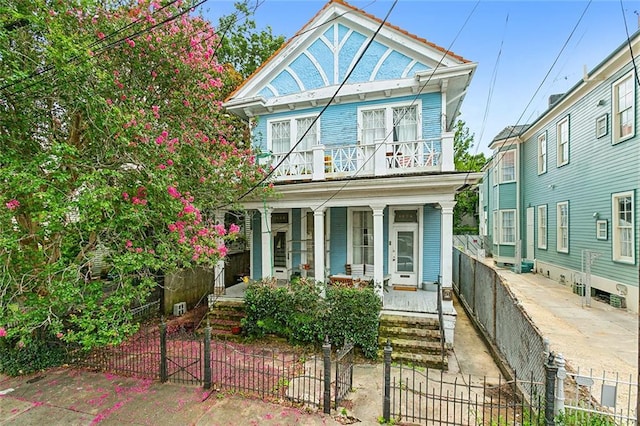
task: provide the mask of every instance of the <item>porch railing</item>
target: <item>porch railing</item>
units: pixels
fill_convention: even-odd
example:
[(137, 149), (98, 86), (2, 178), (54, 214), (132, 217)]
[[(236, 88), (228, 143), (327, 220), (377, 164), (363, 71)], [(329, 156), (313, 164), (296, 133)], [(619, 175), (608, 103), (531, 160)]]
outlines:
[(271, 166), (276, 168), (273, 174), (276, 180), (286, 181), (295, 180), (320, 180), (340, 178), (355, 176), (379, 176), (420, 172), (430, 172), (453, 171), (453, 133), (442, 138), (437, 138), (411, 141), (395, 142), (376, 141), (372, 144), (324, 145), (320, 144), (316, 145), (309, 150), (292, 152), (291, 154), (283, 153), (272, 154), (269, 161)]

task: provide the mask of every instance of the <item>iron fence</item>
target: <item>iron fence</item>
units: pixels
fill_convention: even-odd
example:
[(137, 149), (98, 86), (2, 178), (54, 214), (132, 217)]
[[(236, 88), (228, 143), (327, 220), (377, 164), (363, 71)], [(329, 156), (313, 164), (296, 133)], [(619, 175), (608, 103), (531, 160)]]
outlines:
[(343, 348), (338, 351), (336, 355), (335, 368), (335, 402), (334, 407), (337, 408), (338, 406), (353, 388), (354, 347), (354, 343), (345, 341)]

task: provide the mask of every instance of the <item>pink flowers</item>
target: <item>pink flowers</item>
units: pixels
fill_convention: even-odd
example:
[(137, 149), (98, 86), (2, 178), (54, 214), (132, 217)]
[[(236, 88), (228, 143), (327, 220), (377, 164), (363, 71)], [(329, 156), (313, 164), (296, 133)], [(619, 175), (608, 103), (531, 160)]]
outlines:
[(59, 339), (63, 339), (61, 338), (65, 335), (61, 332), (58, 332), (56, 335), (56, 337)]
[(179, 191), (174, 187), (173, 186), (169, 186), (167, 189), (169, 195), (174, 198), (178, 199), (181, 195)]
[(19, 201), (15, 199), (13, 199), (11, 200), (5, 204), (7, 208), (8, 209), (12, 211), (17, 209), (20, 205)]
[(229, 227), (229, 233), (231, 234), (235, 234), (239, 232), (240, 231), (240, 227), (239, 226), (235, 224), (231, 224)]
[(0, 327), (0, 337), (5, 337), (7, 336), (7, 332), (5, 328), (4, 327)]

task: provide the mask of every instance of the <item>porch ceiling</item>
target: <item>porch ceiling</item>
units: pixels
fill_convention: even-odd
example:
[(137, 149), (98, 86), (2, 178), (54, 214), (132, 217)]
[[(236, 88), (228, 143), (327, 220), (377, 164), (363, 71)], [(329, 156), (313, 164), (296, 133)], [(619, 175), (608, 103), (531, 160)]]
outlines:
[[(481, 177), (481, 173), (458, 172), (445, 174), (419, 174), (343, 180), (282, 183), (276, 184), (275, 188), (278, 195), (268, 201), (270, 207), (283, 208), (298, 208), (302, 206), (315, 209), (321, 207), (376, 205), (417, 205), (453, 201), (455, 195), (462, 186), (476, 184)], [(245, 208), (263, 208), (263, 200), (248, 201), (244, 202)]]

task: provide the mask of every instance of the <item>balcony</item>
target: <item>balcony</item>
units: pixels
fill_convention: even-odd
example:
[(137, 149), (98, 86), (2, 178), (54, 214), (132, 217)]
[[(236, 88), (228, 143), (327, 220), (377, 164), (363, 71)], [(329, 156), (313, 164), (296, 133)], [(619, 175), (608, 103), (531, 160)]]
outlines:
[(277, 181), (285, 181), (310, 180), (317, 181), (355, 177), (380, 176), (425, 172), (440, 172), (453, 171), (453, 133), (446, 133), (443, 138), (388, 143), (383, 141), (371, 144), (329, 145), (318, 144), (308, 151), (294, 151), (288, 157), (286, 153), (272, 154), (266, 159), (274, 167), (279, 165), (273, 174)]

